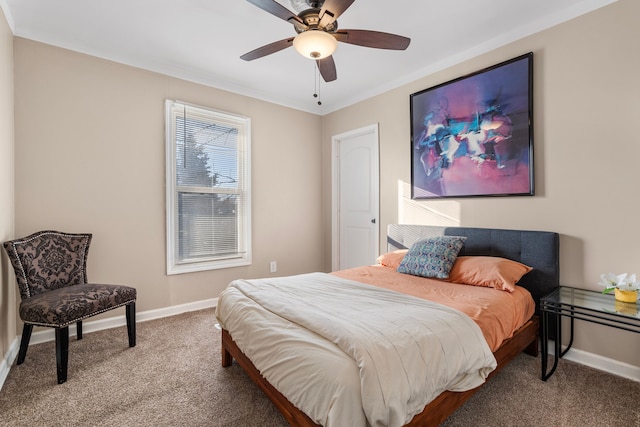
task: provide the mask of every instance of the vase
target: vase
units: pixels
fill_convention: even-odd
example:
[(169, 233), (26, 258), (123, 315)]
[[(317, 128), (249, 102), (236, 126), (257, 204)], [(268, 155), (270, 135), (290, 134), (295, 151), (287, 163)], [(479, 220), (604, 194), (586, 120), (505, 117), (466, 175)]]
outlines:
[(638, 298), (638, 291), (636, 290), (621, 290), (617, 288), (615, 288), (615, 299), (618, 301), (629, 303), (636, 303), (636, 302)]
[(635, 304), (624, 302), (616, 301), (614, 301), (616, 314), (617, 313), (630, 316), (636, 316), (637, 318), (639, 311), (640, 313), (639, 306)]

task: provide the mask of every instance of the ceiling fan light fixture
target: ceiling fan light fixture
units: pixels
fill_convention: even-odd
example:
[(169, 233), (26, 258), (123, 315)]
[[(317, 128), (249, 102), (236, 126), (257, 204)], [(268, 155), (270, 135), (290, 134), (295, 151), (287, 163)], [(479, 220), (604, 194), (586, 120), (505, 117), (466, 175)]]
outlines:
[(317, 60), (325, 58), (333, 54), (337, 47), (338, 42), (332, 35), (322, 30), (308, 30), (297, 35), (293, 41), (294, 48), (303, 56), (310, 59)]

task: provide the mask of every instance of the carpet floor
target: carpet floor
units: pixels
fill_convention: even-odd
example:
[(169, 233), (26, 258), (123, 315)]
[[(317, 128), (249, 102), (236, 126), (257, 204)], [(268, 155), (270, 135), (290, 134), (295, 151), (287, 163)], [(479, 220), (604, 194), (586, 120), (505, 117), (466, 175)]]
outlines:
[[(140, 323), (137, 327), (137, 346), (129, 349), (125, 327), (85, 334), (83, 341), (70, 340), (68, 381), (60, 386), (56, 383), (54, 342), (32, 345), (22, 366), (12, 366), (0, 393), (0, 426), (153, 426), (286, 427), (288, 423), (236, 363), (227, 369), (220, 366), (220, 332), (215, 326), (214, 310), (208, 309)], [(640, 383), (612, 375), (574, 363), (562, 360), (556, 373), (545, 383), (539, 379), (540, 359), (521, 354), (442, 425), (447, 427), (468, 426), (492, 426), (640, 427)]]

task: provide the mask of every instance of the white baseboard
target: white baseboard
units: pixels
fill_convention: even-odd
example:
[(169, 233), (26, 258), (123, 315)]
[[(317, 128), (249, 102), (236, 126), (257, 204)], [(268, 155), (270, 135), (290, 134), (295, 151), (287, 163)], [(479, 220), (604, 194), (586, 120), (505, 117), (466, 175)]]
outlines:
[(9, 348), (2, 361), (0, 361), (0, 390), (7, 377), (14, 360), (18, 353), (19, 347), (19, 337), (17, 337), (11, 344)]
[[(216, 307), (218, 299), (215, 298), (206, 300), (158, 309), (150, 310), (144, 312), (136, 313), (136, 323), (167, 317), (187, 312)], [(83, 334), (122, 326), (126, 325), (126, 317), (124, 315), (111, 318), (92, 321), (83, 321)], [(0, 390), (5, 381), (13, 363), (18, 354), (21, 336), (16, 336), (4, 358), (0, 363)], [(30, 340), (30, 345), (38, 344), (55, 340), (55, 330), (52, 328), (48, 328), (33, 333)], [(69, 336), (76, 336), (76, 324), (69, 326)]]
[[(629, 364), (574, 348), (571, 348), (562, 359), (564, 359), (584, 365), (635, 381), (640, 383), (640, 367)], [(554, 354), (555, 345), (553, 341), (549, 341), (549, 353)], [(566, 348), (564, 345), (562, 349)]]

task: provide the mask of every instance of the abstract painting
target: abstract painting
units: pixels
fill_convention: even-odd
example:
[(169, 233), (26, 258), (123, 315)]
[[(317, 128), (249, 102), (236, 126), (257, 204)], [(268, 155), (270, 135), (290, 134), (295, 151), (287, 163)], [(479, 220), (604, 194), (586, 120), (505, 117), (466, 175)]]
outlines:
[(533, 109), (532, 88), (533, 53), (529, 53), (453, 80), (410, 95), (411, 126), (411, 179), (412, 199), (490, 196), (530, 196), (534, 195), (533, 166), (533, 136), (532, 117)]

